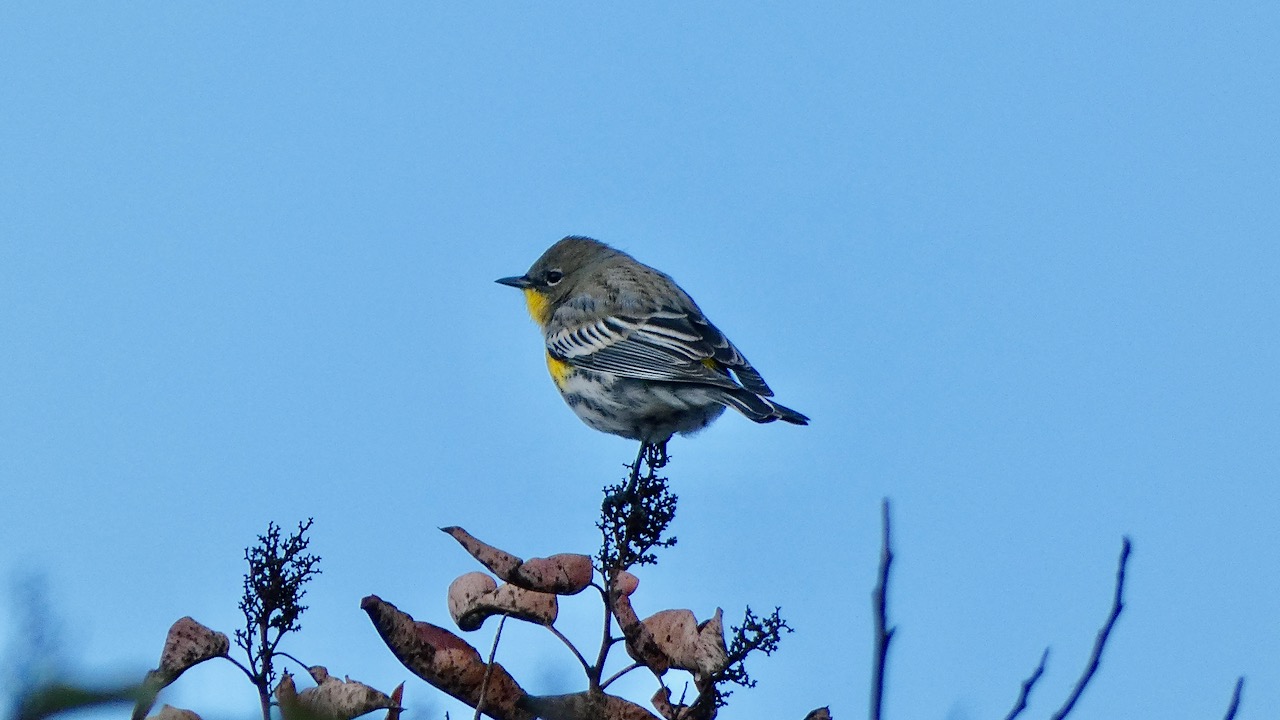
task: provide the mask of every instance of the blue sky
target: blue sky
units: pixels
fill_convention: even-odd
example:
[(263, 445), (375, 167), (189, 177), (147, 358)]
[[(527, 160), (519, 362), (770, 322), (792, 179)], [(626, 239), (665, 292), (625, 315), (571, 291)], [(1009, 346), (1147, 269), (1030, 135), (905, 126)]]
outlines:
[[(812, 427), (760, 426), (730, 415), (697, 438), (672, 442), (679, 546), (642, 574), (640, 613), (687, 606), (700, 615), (779, 605), (797, 632), (751, 669), (760, 687), (737, 694), (726, 718), (799, 718), (819, 704), (846, 718), (865, 713), (881, 497), (893, 499), (898, 558), (890, 598), (899, 633), (891, 652), (887, 710), (893, 718), (1002, 718), (1046, 645), (1050, 667), (1032, 697), (1032, 716), (1044, 716), (1068, 694), (1108, 609), (1121, 536), (1134, 540), (1127, 608), (1076, 718), (1221, 716), (1236, 675), (1247, 675), (1243, 719), (1280, 709), (1279, 341), (1280, 8), (1272, 3), (699, 4), (534, 6), (169, 4), (9, 3), (0, 11), (0, 571), (44, 573), (78, 668), (97, 678), (153, 667), (168, 624), (186, 614), (227, 633), (237, 627), (243, 549), (268, 523), (315, 518), (312, 549), (325, 558), (291, 653), (384, 688), (410, 678), (405, 700), (417, 718), (463, 711), (396, 664), (357, 605), (370, 592), (443, 625), (447, 583), (475, 566), (437, 527), (455, 524), (523, 556), (594, 551), (600, 486), (618, 479), (634, 444), (586, 429), (563, 404), (545, 374), (538, 335), (517, 294), (491, 280), (519, 273), (563, 234), (592, 234), (675, 276)], [(510, 627), (499, 657), (534, 692), (579, 690), (572, 658), (550, 637)], [(229, 665), (193, 670), (164, 699), (214, 718), (251, 717), (257, 699)], [(566, 609), (566, 629), (591, 638), (598, 609), (586, 598)], [(487, 648), (490, 627), (468, 638)]]

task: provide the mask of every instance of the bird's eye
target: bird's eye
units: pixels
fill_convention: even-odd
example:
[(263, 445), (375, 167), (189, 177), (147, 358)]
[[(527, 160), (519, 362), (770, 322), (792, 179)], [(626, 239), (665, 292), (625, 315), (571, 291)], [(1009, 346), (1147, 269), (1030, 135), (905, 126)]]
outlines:
[(545, 278), (548, 285), (557, 285), (563, 278), (563, 273), (559, 270), (550, 270), (545, 274)]

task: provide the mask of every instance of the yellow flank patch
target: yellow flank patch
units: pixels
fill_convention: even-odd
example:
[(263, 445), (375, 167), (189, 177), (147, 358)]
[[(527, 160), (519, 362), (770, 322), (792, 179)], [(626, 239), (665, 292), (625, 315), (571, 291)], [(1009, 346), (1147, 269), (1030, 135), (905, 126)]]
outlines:
[(712, 358), (704, 358), (701, 362), (704, 366), (714, 371), (720, 371), (720, 366), (718, 362)]
[(531, 316), (540, 326), (544, 326), (550, 319), (550, 303), (547, 297), (533, 288), (525, 288), (523, 291), (528, 310)]
[(556, 359), (548, 352), (546, 355), (546, 361), (549, 372), (558, 388), (563, 387), (571, 370), (571, 366), (566, 362)]

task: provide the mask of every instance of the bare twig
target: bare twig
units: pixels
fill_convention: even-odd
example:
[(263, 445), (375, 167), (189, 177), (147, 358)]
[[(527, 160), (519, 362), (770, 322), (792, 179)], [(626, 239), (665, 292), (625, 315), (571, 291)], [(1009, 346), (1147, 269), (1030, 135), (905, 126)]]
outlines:
[(887, 627), (887, 590), (890, 568), (893, 558), (891, 547), (890, 520), (890, 504), (888, 498), (882, 500), (882, 548), (878, 582), (873, 592), (873, 608), (876, 613), (875, 653), (870, 704), (870, 720), (881, 720), (882, 714), (886, 660), (890, 642), (896, 629)]
[(1123, 608), (1123, 594), (1126, 566), (1131, 550), (1130, 538), (1124, 537), (1118, 567), (1113, 603), (1109, 617), (1097, 636), (1088, 665), (1063, 706), (1052, 716), (1052, 720), (1063, 720), (1071, 711), (1097, 670), (1105, 644)]
[(1014, 707), (1006, 717), (1005, 720), (1014, 720), (1022, 711), (1026, 709), (1030, 692), (1036, 683), (1041, 677), (1045, 671), (1049, 650), (1047, 647), (1044, 651), (1037, 667), (1034, 671), (1022, 684), (1020, 693)]
[(643, 462), (649, 452), (651, 446), (646, 443), (641, 443), (637, 456), (634, 463), (630, 469), (629, 481), (624, 492), (624, 496), (632, 496), (638, 486), (640, 469)]
[(567, 637), (560, 631), (552, 625), (544, 625), (553, 635), (560, 639), (573, 654), (585, 670), (590, 671), (590, 667), (583, 656)]
[(291, 660), (301, 667), (304, 671), (309, 670), (310, 666), (306, 664), (291, 654), (277, 650), (274, 654)]
[(1238, 678), (1226, 715), (1223, 720), (1234, 720), (1239, 707), (1244, 680), (1243, 676)]
[(256, 682), (255, 677), (252, 671), (233, 656), (228, 655), (224, 658), (229, 661), (239, 668), (248, 678), (252, 682)]
[(602, 681), (600, 685), (601, 689), (607, 688), (611, 683), (628, 673), (634, 670), (644, 666), (644, 664), (638, 661), (636, 661), (619, 670), (607, 679)]
[(507, 615), (503, 614), (500, 619), (491, 648), (484, 674), (480, 687), (479, 693), (474, 712), (473, 720), (480, 720), (481, 714), (481, 709), (484, 705), (485, 699), (485, 694), (490, 677), (492, 673), (496, 652)]
[(603, 626), (601, 643), (594, 665), (587, 666), (587, 672), (590, 690), (594, 691), (601, 688), (601, 677), (610, 650), (613, 645), (612, 638), (612, 622), (613, 618), (610, 600), (610, 595), (612, 591), (613, 579), (606, 570), (605, 587), (601, 591), (603, 610)]

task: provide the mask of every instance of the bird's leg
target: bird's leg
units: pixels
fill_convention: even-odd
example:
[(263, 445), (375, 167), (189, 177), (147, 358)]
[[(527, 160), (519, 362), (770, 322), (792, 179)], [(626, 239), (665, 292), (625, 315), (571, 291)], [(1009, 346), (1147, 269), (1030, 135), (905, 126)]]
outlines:
[(605, 502), (606, 506), (616, 506), (628, 502), (634, 504), (638, 499), (637, 493), (641, 466), (646, 460), (652, 445), (642, 442), (639, 451), (633, 464), (629, 466), (630, 470), (627, 484), (621, 492), (612, 494), (606, 497)]
[(608, 496), (605, 501), (607, 505), (617, 505), (629, 502), (633, 505), (639, 504), (639, 485), (642, 465), (647, 467), (647, 475), (651, 480), (655, 475), (656, 471), (664, 467), (670, 459), (667, 453), (667, 440), (654, 443), (642, 442), (635, 460), (630, 469), (627, 485), (621, 492)]
[(627, 521), (628, 535), (634, 538), (644, 525), (645, 511), (642, 504), (639, 483), (642, 464), (647, 465), (647, 478), (652, 480), (658, 460), (659, 453), (665, 456), (665, 441), (660, 444), (642, 442), (631, 475), (628, 485), (623, 494), (624, 502), (630, 503)]
[(652, 461), (650, 458), (654, 447), (651, 443), (642, 442), (634, 463), (632, 466), (628, 484), (622, 495), (624, 499), (632, 501), (634, 503), (637, 499), (638, 486), (642, 464), (648, 463), (652, 468)]
[(633, 492), (638, 484), (640, 469), (642, 464), (645, 460), (652, 446), (648, 443), (642, 442), (631, 471), (630, 480), (628, 487), (628, 493)]
[(668, 462), (669, 458), (667, 452), (667, 440), (651, 445), (652, 450), (648, 455), (647, 460), (651, 469), (656, 471), (664, 467)]

